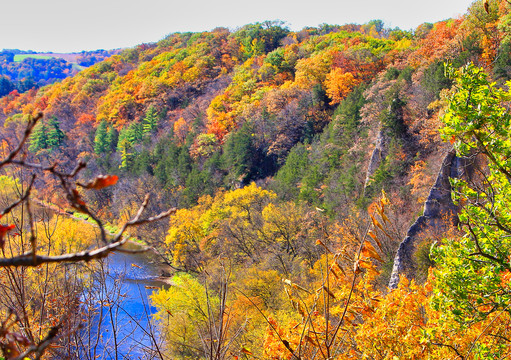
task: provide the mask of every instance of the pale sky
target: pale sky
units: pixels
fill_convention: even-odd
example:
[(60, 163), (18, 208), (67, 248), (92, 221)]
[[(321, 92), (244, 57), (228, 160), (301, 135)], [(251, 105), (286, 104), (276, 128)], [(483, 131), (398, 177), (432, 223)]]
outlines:
[(1, 0), (0, 9), (2, 16), (0, 22), (0, 49), (13, 48), (24, 50), (63, 52), (130, 47), (143, 43), (155, 42), (174, 32), (199, 31), (208, 31), (220, 26), (234, 29), (246, 24), (268, 20), (283, 20), (291, 30), (299, 30), (306, 26), (316, 26), (323, 23), (342, 25), (348, 23), (362, 24), (374, 19), (382, 19), (388, 27), (399, 27), (405, 30), (413, 29), (423, 22), (433, 22), (459, 16), (465, 12), (473, 0), (263, 0), (85, 0)]

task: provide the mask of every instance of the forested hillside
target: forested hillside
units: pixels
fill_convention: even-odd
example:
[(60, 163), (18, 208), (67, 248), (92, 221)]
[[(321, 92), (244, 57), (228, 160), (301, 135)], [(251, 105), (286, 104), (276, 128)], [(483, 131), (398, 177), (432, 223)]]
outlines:
[[(379, 19), (362, 25), (323, 25), (294, 32), (275, 20), (247, 25), (234, 31), (222, 28), (200, 33), (173, 33), (159, 42), (126, 49), (55, 84), (21, 93), (14, 91), (1, 98), (0, 213), (5, 224), (0, 226), (1, 270), (0, 287), (0, 344), (5, 360), (43, 352), (47, 358), (71, 358), (92, 344), (75, 335), (87, 313), (79, 294), (92, 283), (87, 274), (101, 266), (94, 261), (122, 248), (127, 236), (153, 248), (173, 272), (163, 274), (172, 285), (159, 288), (150, 296), (159, 340), (146, 350), (147, 359), (500, 359), (511, 356), (510, 284), (511, 279), (510, 156), (511, 3), (506, 0), (475, 1), (462, 17), (431, 24), (425, 23), (413, 31), (386, 28)], [(406, 249), (406, 269), (395, 264), (398, 249)], [(98, 307), (112, 313), (112, 302)], [(100, 247), (97, 253), (79, 251)]]

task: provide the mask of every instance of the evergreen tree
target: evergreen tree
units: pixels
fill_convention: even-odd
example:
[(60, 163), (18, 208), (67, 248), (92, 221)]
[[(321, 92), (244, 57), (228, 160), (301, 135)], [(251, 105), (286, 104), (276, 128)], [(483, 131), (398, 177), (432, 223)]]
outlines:
[(150, 134), (152, 132), (157, 128), (159, 120), (159, 116), (158, 112), (154, 106), (152, 106), (147, 110), (146, 115), (142, 122), (142, 131), (144, 135)]
[(132, 150), (132, 146), (130, 142), (126, 139), (122, 139), (119, 143), (119, 148), (121, 155), (121, 165), (118, 167), (123, 170), (128, 170), (131, 168), (133, 161), (134, 156)]
[(274, 186), (277, 193), (278, 193), (286, 200), (298, 197), (300, 191), (298, 184), (306, 174), (309, 166), (308, 152), (306, 146), (300, 143), (291, 149), (285, 163), (278, 172), (275, 178)]
[(112, 152), (114, 152), (117, 148), (119, 136), (118, 132), (113, 125), (108, 131), (107, 136), (106, 134), (107, 151)]
[(29, 151), (34, 152), (34, 153), (39, 151), (40, 150), (48, 148), (48, 140), (47, 129), (45, 124), (41, 122), (37, 125), (36, 126), (33, 131), (31, 136), (30, 141)]
[(192, 164), (192, 160), (189, 154), (189, 151), (187, 147), (183, 146), (180, 150), (178, 158), (177, 167), (177, 171), (179, 178), (183, 185), (184, 184), (185, 184), (187, 178), (192, 169), (191, 164)]
[(63, 142), (65, 138), (65, 134), (63, 132), (60, 128), (60, 124), (58, 120), (55, 116), (54, 116), (49, 119), (48, 123), (47, 138), (47, 147), (53, 149), (57, 148), (62, 145)]
[(109, 149), (109, 144), (107, 140), (107, 124), (105, 120), (103, 120), (99, 125), (96, 131), (94, 142), (94, 152), (99, 155), (108, 151)]
[(133, 123), (129, 125), (126, 131), (125, 138), (129, 141), (131, 145), (134, 145), (140, 142), (143, 138), (143, 127), (141, 123), (139, 122), (133, 122)]
[(243, 181), (250, 181), (253, 174), (253, 165), (256, 151), (254, 147), (252, 131), (249, 125), (245, 124), (239, 131), (231, 133), (224, 145), (224, 153), (225, 161), (230, 173), (232, 173), (236, 178), (243, 177)]

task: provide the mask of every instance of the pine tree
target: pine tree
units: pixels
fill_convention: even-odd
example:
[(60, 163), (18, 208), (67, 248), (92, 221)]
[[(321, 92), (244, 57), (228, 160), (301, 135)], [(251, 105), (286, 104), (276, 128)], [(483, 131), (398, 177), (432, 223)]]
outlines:
[(34, 129), (30, 139), (30, 143), (29, 150), (30, 151), (34, 153), (38, 152), (40, 150), (48, 148), (48, 138), (46, 125), (43, 123), (39, 123)]
[(47, 140), (47, 147), (53, 149), (58, 148), (63, 142), (65, 138), (65, 134), (63, 132), (60, 128), (60, 124), (58, 120), (55, 116), (54, 116), (49, 119), (48, 123)]
[(119, 168), (124, 170), (128, 170), (130, 169), (133, 162), (133, 159), (132, 146), (128, 140), (124, 139), (119, 142), (119, 147), (121, 154), (121, 164)]
[(119, 138), (119, 134), (117, 130), (116, 130), (114, 126), (112, 126), (109, 130), (106, 136), (107, 150), (107, 151), (112, 152), (114, 152), (117, 148)]
[(107, 124), (105, 120), (103, 120), (99, 125), (96, 131), (94, 143), (94, 152), (99, 155), (108, 151), (109, 149), (109, 145), (107, 141)]
[(158, 112), (154, 106), (152, 106), (147, 110), (146, 115), (142, 122), (143, 130), (143, 134), (145, 135), (149, 134), (155, 130), (157, 128), (159, 120), (159, 116)]

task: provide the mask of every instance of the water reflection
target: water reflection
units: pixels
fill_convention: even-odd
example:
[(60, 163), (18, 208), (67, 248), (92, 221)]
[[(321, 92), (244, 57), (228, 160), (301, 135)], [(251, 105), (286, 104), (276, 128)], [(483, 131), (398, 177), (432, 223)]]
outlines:
[(152, 307), (148, 299), (152, 291), (167, 285), (159, 280), (161, 274), (154, 257), (147, 253), (139, 254), (114, 253), (105, 261), (99, 265), (99, 270), (94, 272), (92, 284), (82, 296), (85, 311), (84, 316), (84, 327), (80, 334), (81, 350), (80, 359), (148, 359), (159, 358), (158, 354), (160, 342), (156, 329), (150, 317), (156, 312), (156, 308)]

